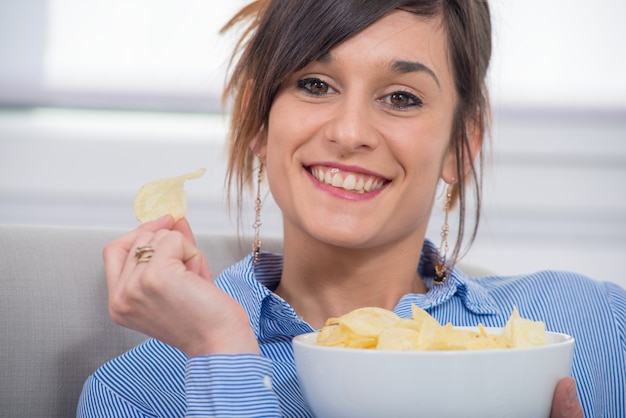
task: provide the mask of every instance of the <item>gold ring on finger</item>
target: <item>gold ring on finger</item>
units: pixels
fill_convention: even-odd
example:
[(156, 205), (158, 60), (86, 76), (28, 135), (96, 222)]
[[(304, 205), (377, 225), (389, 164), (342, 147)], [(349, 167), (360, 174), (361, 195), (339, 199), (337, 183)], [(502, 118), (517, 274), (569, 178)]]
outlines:
[(148, 261), (151, 259), (153, 254), (155, 250), (154, 249), (151, 245), (146, 245), (144, 246), (140, 246), (136, 248), (135, 252), (135, 256), (137, 259), (137, 264)]

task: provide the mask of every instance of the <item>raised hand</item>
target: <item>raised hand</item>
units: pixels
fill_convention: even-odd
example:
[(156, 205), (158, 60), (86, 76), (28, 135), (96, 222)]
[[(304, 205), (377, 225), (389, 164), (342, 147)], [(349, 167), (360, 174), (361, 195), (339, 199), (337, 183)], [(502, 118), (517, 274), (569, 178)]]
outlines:
[(121, 238), (108, 244), (103, 252), (109, 297), (109, 311), (112, 318), (117, 324), (134, 329), (182, 350), (189, 356), (218, 353), (259, 353), (259, 348), (245, 311), (235, 300), (214, 285), (206, 258), (196, 247), (188, 222), (184, 219), (174, 224), (173, 217), (167, 216), (144, 224)]

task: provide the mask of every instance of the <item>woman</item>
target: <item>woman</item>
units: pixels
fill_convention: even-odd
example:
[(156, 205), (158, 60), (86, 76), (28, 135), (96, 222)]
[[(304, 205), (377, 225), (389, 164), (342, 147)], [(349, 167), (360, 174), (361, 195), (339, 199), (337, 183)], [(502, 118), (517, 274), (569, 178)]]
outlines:
[[(235, 96), (228, 179), (240, 198), (246, 186), (266, 174), (270, 189), (284, 217), (284, 255), (280, 256), (257, 250), (213, 280), (205, 257), (197, 250), (187, 221), (175, 222), (169, 217), (150, 222), (107, 246), (104, 252), (112, 319), (155, 338), (108, 363), (87, 380), (79, 406), (78, 416), (311, 416), (297, 384), (290, 343), (292, 336), (320, 328), (326, 319), (362, 306), (379, 306), (409, 317), (411, 303), (426, 309), (441, 322), (466, 325), (502, 326), (515, 304), (523, 316), (545, 321), (548, 329), (573, 334), (577, 341), (573, 372), (584, 412), (590, 416), (623, 416), (626, 412), (624, 389), (625, 365), (626, 291), (614, 285), (594, 282), (571, 273), (545, 272), (522, 277), (470, 279), (453, 267), (463, 235), (467, 184), (473, 184), (476, 201), (480, 203), (479, 157), (488, 120), (488, 103), (485, 81), (491, 50), (489, 9), (483, 0), (436, 1), (276, 0), (253, 2), (230, 23), (249, 22), (227, 92)], [(455, 248), (448, 257), (445, 238), (440, 252), (424, 237), (440, 180), (446, 184), (447, 207), (460, 204), (460, 231)], [(573, 379), (562, 379), (555, 393), (552, 416), (582, 416)], [(583, 308), (604, 326), (595, 329), (583, 319)], [(134, 257), (146, 249), (152, 257)]]

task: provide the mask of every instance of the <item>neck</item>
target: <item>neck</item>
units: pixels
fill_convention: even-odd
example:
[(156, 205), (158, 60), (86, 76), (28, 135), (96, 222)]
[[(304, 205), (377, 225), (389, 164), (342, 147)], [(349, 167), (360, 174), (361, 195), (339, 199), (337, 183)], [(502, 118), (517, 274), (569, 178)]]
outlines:
[(405, 241), (391, 245), (365, 249), (349, 249), (333, 246), (310, 240), (297, 240), (297, 245), (285, 233), (283, 272), (276, 293), (284, 299), (312, 326), (317, 329), (324, 325), (327, 318), (339, 316), (359, 307), (372, 306), (393, 309), (401, 297), (408, 293), (426, 293), (426, 287), (416, 271), (423, 244), (423, 238), (410, 237)]

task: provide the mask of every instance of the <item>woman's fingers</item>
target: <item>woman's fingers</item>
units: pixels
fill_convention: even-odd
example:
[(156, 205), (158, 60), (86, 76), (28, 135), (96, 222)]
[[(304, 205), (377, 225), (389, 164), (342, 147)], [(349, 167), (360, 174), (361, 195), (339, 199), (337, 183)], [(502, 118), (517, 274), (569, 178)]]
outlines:
[(128, 277), (142, 264), (136, 254), (138, 247), (143, 247), (150, 244), (156, 231), (172, 228), (174, 221), (171, 216), (164, 216), (164, 217), (145, 223), (122, 237), (106, 245), (103, 251), (105, 274), (110, 300), (117, 304), (124, 299), (122, 295), (123, 289), (128, 285)]
[(134, 230), (120, 238), (106, 245), (103, 251), (103, 256), (105, 263), (106, 270), (115, 276), (120, 274), (130, 252), (135, 250), (136, 243), (139, 235), (146, 232), (153, 233), (161, 229), (169, 229), (173, 227), (174, 221), (172, 217), (168, 215), (155, 220), (144, 223)]
[(208, 263), (205, 256), (197, 249), (194, 235), (186, 218), (182, 218), (173, 226), (172, 230), (179, 232), (194, 246), (186, 257), (183, 260), (188, 270), (191, 271), (208, 280), (212, 280), (212, 275), (210, 271)]
[(175, 262), (185, 267), (189, 264), (196, 266), (200, 265), (200, 259), (204, 257), (197, 247), (182, 233), (176, 230), (163, 230), (155, 232), (150, 244), (154, 249), (152, 260), (159, 264)]
[(181, 233), (187, 239), (193, 244), (196, 245), (195, 238), (192, 231), (190, 226), (186, 218), (183, 218), (176, 222), (172, 228), (172, 230), (175, 230)]
[(172, 230), (180, 232), (186, 240), (193, 245), (192, 251), (183, 260), (188, 270), (193, 272), (206, 279), (212, 280), (212, 276), (205, 256), (197, 250), (195, 238), (189, 223), (186, 218), (182, 218), (173, 226)]
[(105, 247), (105, 261), (106, 277), (110, 301), (109, 306), (111, 315), (117, 323), (124, 325), (123, 316), (128, 314), (145, 296), (146, 286), (161, 288), (171, 285), (168, 281), (174, 281), (190, 273), (203, 279), (212, 281), (212, 277), (205, 257), (188, 238), (192, 238), (190, 225), (185, 221), (176, 228), (172, 218), (168, 216), (142, 225), (135, 230)]
[(188, 270), (196, 274), (204, 279), (212, 281), (213, 278), (207, 261), (205, 256), (200, 252), (198, 252), (190, 258), (184, 262), (187, 269)]
[[(106, 271), (109, 290), (109, 311), (113, 320), (120, 325), (137, 330), (174, 346), (191, 355), (219, 352), (258, 352), (258, 345), (249, 324), (249, 320), (245, 311), (236, 301), (212, 284), (210, 271), (205, 257), (187, 236), (191, 230), (186, 222), (176, 228), (156, 230), (156, 226), (139, 228), (111, 245), (111, 254), (126, 254), (120, 268), (118, 257), (110, 257), (109, 264), (120, 272)], [(149, 258), (143, 259), (134, 255), (138, 246), (140, 255), (148, 247)]]

